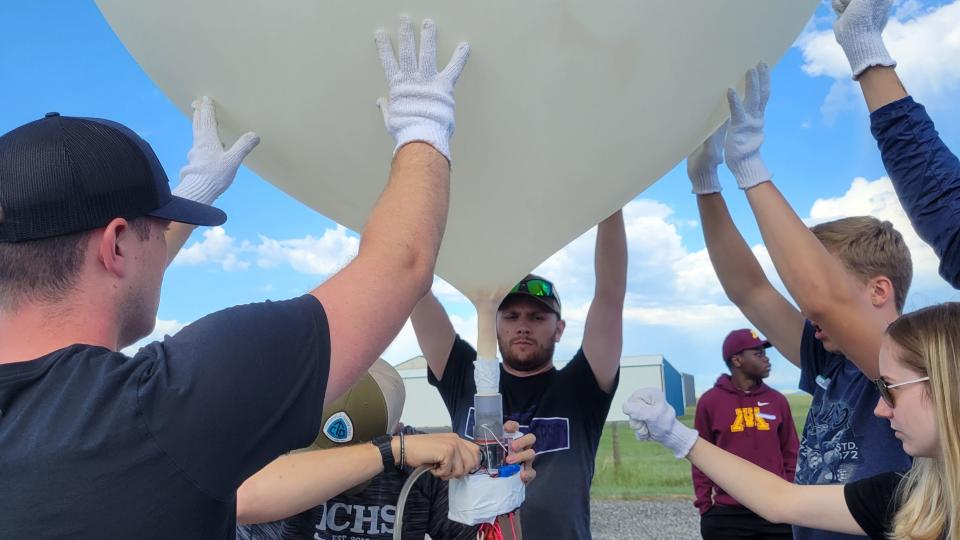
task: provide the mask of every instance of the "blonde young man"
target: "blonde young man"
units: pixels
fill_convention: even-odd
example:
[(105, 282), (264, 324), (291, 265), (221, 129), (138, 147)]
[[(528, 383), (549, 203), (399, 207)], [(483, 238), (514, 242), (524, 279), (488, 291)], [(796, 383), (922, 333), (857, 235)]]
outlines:
[[(759, 152), (763, 139), (763, 115), (769, 95), (769, 72), (764, 64), (747, 73), (747, 91), (743, 102), (732, 89), (728, 92), (732, 119), (688, 158), (688, 172), (696, 194), (708, 253), (726, 294), (785, 357), (801, 369), (800, 388), (814, 396), (802, 436), (796, 474), (797, 484), (843, 484), (884, 472), (906, 470), (911, 463), (886, 421), (871, 414), (879, 398), (872, 381), (878, 377), (878, 354), (884, 330), (901, 313), (913, 274), (910, 254), (900, 234), (890, 224), (870, 217), (847, 218), (807, 228), (776, 188)], [(725, 152), (727, 165), (746, 194), (775, 267), (799, 310), (770, 284), (755, 257), (733, 223), (720, 192), (716, 168), (722, 161)], [(795, 539), (841, 539), (853, 537), (812, 529), (794, 528)]]

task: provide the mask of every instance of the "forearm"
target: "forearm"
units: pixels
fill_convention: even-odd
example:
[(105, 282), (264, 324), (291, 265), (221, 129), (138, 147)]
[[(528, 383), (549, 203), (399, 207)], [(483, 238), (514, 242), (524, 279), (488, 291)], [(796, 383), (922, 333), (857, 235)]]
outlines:
[(196, 226), (178, 222), (170, 222), (165, 235), (167, 250), (167, 265), (173, 262), (175, 258), (192, 233)]
[(955, 287), (960, 287), (960, 160), (944, 143), (923, 106), (910, 99), (902, 99), (871, 113), (871, 130), (877, 141), (885, 167), (899, 199), (919, 236), (932, 247), (941, 260), (940, 274)]
[(859, 81), (868, 109), (871, 113), (884, 106), (908, 96), (907, 92), (893, 67), (874, 66), (869, 68), (860, 75)]
[(594, 262), (595, 268), (595, 299), (602, 298), (604, 302), (609, 302), (621, 312), (626, 291), (627, 271), (627, 247), (624, 220), (622, 211), (618, 211), (598, 224)]
[(698, 205), (705, 242), (709, 257), (723, 289), (731, 301), (739, 306), (747, 303), (751, 293), (758, 288), (771, 286), (754, 254), (734, 224), (724, 200), (720, 192), (697, 196)]
[(378, 449), (370, 443), (327, 450), (318, 450), (284, 455), (272, 462), (244, 482), (237, 491), (237, 521), (242, 524), (259, 523), (279, 520), (292, 516), (321, 504), (330, 498), (374, 477), (383, 470), (382, 459)]
[(404, 145), (398, 152), (392, 165), (389, 182), (364, 227), (356, 263), (368, 261), (377, 266), (381, 275), (389, 275), (394, 283), (399, 281), (401, 286), (393, 289), (414, 292), (399, 300), (409, 305), (408, 313), (429, 289), (440, 244), (445, 227), (449, 202), (450, 167), (445, 157), (427, 143), (414, 142)]
[(840, 262), (832, 256), (796, 214), (772, 182), (765, 182), (746, 191), (747, 197), (757, 221), (764, 242), (776, 269), (784, 284), (805, 315), (818, 320), (825, 315), (824, 311), (837, 303), (852, 302), (854, 293), (849, 286), (848, 277)]
[[(807, 491), (823, 486), (799, 486), (786, 481), (777, 475), (709, 443), (701, 438), (695, 444), (687, 457), (691, 463), (711, 479), (714, 484), (718, 486), (740, 503), (770, 522), (777, 523), (787, 523), (817, 527), (817, 523), (810, 523), (805, 516), (818, 514), (801, 507), (809, 497)], [(842, 499), (842, 485), (828, 486), (837, 490)], [(831, 512), (829, 506), (825, 504), (818, 509), (822, 512)], [(845, 505), (835, 512), (848, 512)], [(824, 516), (825, 524), (830, 516)]]
[(626, 288), (627, 256), (626, 239), (622, 211), (618, 211), (600, 223), (598, 227), (595, 250), (595, 293), (590, 305), (584, 327), (582, 348), (599, 387), (605, 392), (611, 392), (618, 372), (622, 352), (623, 332), (622, 318)]
[(444, 308), (432, 292), (425, 295), (414, 308), (410, 318), (418, 343), (432, 373), (438, 380), (443, 378), (443, 374), (456, 336), (455, 331)]

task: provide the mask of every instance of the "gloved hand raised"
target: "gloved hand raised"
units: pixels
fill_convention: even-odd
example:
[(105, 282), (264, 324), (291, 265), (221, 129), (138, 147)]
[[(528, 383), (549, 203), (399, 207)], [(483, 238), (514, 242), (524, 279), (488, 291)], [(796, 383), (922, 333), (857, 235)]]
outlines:
[(685, 457), (693, 447), (699, 436), (696, 430), (686, 427), (677, 419), (675, 411), (665, 400), (664, 394), (657, 388), (644, 388), (635, 391), (622, 406), (622, 411), (630, 417), (629, 424), (634, 431), (638, 440), (653, 440), (670, 449), (678, 459)]
[(687, 172), (692, 185), (692, 193), (700, 195), (714, 193), (722, 191), (717, 172), (717, 168), (723, 161), (723, 150), (729, 121), (722, 124), (704, 143), (687, 158)]
[(833, 0), (832, 5), (838, 19), (834, 22), (834, 32), (837, 41), (841, 46), (851, 66), (853, 76), (855, 80), (868, 68), (874, 66), (882, 66), (895, 67), (896, 63), (888, 52), (882, 39), (882, 32), (887, 23), (893, 0)]
[(764, 140), (764, 114), (770, 91), (770, 82), (769, 69), (766, 64), (761, 63), (754, 69), (750, 69), (746, 75), (746, 97), (741, 101), (735, 89), (729, 88), (727, 95), (731, 116), (724, 147), (728, 167), (735, 177), (741, 189), (747, 189), (771, 179), (771, 175), (760, 155), (760, 148)]
[(243, 160), (261, 141), (256, 133), (250, 132), (243, 134), (230, 149), (225, 151), (218, 134), (218, 129), (213, 101), (208, 97), (204, 96), (193, 102), (193, 145), (188, 154), (188, 163), (180, 172), (180, 182), (172, 193), (177, 196), (210, 205), (232, 184), (238, 169)]
[(377, 31), (375, 40), (389, 87), (389, 98), (379, 98), (377, 103), (381, 110), (386, 128), (396, 140), (395, 153), (408, 142), (421, 141), (430, 144), (450, 160), (449, 140), (455, 128), (453, 88), (469, 56), (469, 44), (459, 43), (446, 69), (438, 73), (436, 63), (436, 24), (428, 18), (423, 21), (421, 35), (419, 59), (416, 52), (415, 37), (409, 17), (403, 16), (400, 21), (398, 36), (399, 58), (395, 57), (389, 36), (382, 30)]

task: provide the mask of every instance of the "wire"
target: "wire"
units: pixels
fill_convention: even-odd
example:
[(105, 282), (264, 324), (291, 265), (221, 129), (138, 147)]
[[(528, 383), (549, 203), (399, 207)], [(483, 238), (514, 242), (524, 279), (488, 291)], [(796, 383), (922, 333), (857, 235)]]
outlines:
[(491, 428), (486, 424), (481, 424), (481, 427), (491, 434), (496, 442), (503, 448), (505, 452), (509, 453), (509, 448), (505, 445)]
[(433, 469), (433, 465), (424, 465), (417, 468), (406, 480), (403, 485), (399, 495), (396, 510), (396, 514), (393, 532), (393, 540), (402, 540), (402, 536), (403, 516), (408, 495), (417, 479), (425, 473)]

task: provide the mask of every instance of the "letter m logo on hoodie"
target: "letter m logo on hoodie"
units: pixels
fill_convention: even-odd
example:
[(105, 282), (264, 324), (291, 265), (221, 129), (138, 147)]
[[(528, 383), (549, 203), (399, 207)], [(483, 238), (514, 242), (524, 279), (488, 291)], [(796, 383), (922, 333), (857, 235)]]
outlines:
[(730, 427), (730, 432), (742, 432), (747, 428), (754, 428), (761, 431), (770, 431), (770, 426), (765, 419), (760, 416), (760, 407), (744, 407), (735, 409), (736, 415), (734, 422)]

